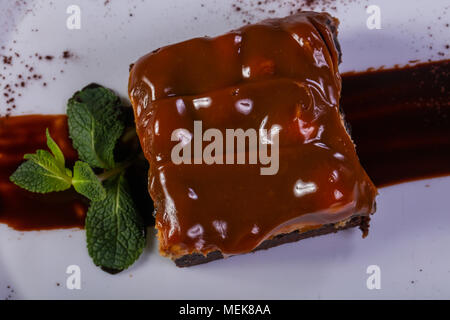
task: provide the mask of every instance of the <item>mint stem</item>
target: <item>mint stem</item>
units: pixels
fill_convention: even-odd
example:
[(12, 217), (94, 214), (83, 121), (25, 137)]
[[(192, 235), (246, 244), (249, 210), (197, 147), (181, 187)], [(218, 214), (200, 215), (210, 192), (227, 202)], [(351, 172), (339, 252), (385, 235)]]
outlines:
[(121, 142), (126, 143), (138, 136), (137, 135), (136, 128), (134, 127), (129, 127), (125, 129), (125, 131), (122, 136), (121, 141)]
[(139, 153), (139, 154), (129, 158), (129, 159), (120, 163), (115, 167), (113, 169), (107, 170), (97, 176), (99, 180), (103, 182), (104, 181), (122, 172), (132, 165), (135, 162), (143, 158), (143, 152)]
[(135, 160), (131, 160), (129, 161), (125, 161), (117, 165), (117, 166), (110, 170), (108, 170), (96, 176), (99, 178), (99, 180), (103, 182), (104, 181), (111, 177), (112, 177), (122, 172), (131, 165), (134, 161)]

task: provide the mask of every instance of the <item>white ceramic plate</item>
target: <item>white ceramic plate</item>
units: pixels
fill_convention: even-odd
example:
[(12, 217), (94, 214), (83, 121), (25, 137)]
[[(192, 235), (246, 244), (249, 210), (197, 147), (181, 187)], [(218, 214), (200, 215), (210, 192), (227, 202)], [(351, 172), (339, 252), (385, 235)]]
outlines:
[[(128, 270), (117, 275), (108, 275), (93, 265), (85, 247), (85, 232), (78, 230), (63, 230), (21, 233), (0, 224), (0, 298), (55, 298), (59, 299), (100, 298), (176, 298), (290, 299), (305, 298), (450, 298), (450, 218), (448, 202), (450, 177), (403, 184), (381, 189), (378, 199), (378, 210), (372, 220), (370, 234), (364, 241), (357, 229), (286, 245), (266, 251), (245, 255), (186, 269), (177, 269), (171, 261), (158, 256), (153, 230), (149, 235), (148, 247), (139, 261)], [(273, 0), (262, 8), (276, 8), (275, 14), (256, 10), (246, 13), (249, 1), (244, 0), (239, 13), (231, 6), (238, 1), (188, 0), (115, 1), (63, 0), (59, 1), (31, 1), (17, 5), (15, 1), (0, 1), (1, 52), (17, 52), (43, 76), (43, 80), (31, 82), (17, 99), (14, 114), (33, 113), (64, 113), (66, 101), (74, 91), (91, 82), (96, 82), (113, 89), (125, 97), (128, 77), (128, 65), (142, 55), (158, 47), (197, 36), (220, 34), (241, 25), (244, 19), (254, 22), (265, 17), (288, 15), (290, 1)], [(328, 10), (342, 21), (339, 36), (344, 55), (340, 71), (361, 70), (371, 67), (405, 64), (412, 60), (420, 60), (449, 58), (448, 44), (450, 29), (444, 26), (450, 21), (448, 1), (405, 0), (401, 1), (378, 0), (373, 1), (352, 1), (349, 5), (338, 2), (324, 6), (319, 3), (317, 10)], [(81, 30), (70, 30), (66, 28), (67, 7), (74, 4), (81, 8)], [(368, 30), (366, 7), (373, 3), (381, 8), (381, 30)], [(66, 286), (68, 265), (78, 265), (81, 270), (81, 290), (69, 290)], [(369, 290), (366, 285), (367, 267), (375, 264), (381, 269), (381, 289)], [(7, 76), (0, 83), (10, 82), (24, 68), (23, 64), (15, 63), (0, 72)], [(56, 56), (52, 61), (31, 58), (36, 52)], [(65, 62), (59, 57), (66, 48), (74, 53), (74, 57)], [(5, 101), (1, 100), (0, 113), (5, 113)], [(288, 2), (278, 9), (278, 3)]]

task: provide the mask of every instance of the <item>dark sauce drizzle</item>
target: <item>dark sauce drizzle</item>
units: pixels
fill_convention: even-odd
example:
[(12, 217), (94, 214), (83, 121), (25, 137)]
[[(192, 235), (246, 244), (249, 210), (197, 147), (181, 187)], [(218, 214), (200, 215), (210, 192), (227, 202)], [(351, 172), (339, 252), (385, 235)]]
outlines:
[(47, 149), (45, 131), (49, 127), (50, 134), (60, 146), (69, 164), (74, 162), (77, 157), (76, 151), (72, 149), (70, 140), (68, 136), (67, 120), (65, 115), (29, 115), (14, 117), (0, 118), (0, 222), (5, 223), (15, 229), (24, 231), (63, 228), (83, 228), (86, 209), (86, 201), (72, 189), (63, 192), (44, 194), (40, 194), (29, 192), (18, 187), (9, 181), (9, 177), (23, 161), (23, 155), (27, 153), (33, 153), (38, 149)]
[(446, 175), (450, 174), (450, 61), (446, 60), (403, 68), (344, 74), (341, 104), (351, 128), (352, 137), (356, 145), (356, 149), (362, 165), (377, 187), (385, 186), (416, 179)]
[[(401, 68), (344, 74), (341, 106), (351, 127), (353, 139), (357, 147), (357, 151), (362, 164), (371, 178), (378, 187), (422, 178), (441, 176), (450, 174), (450, 60), (442, 61)], [(71, 147), (71, 142), (68, 136), (66, 117), (62, 115), (34, 115), (0, 118), (0, 221), (17, 230), (36, 230), (66, 228), (83, 228), (86, 209), (86, 202), (72, 190), (44, 195), (31, 193), (17, 187), (9, 181), (9, 177), (20, 164), (25, 153), (32, 153), (37, 149), (45, 149), (45, 128), (49, 128), (52, 135), (61, 147), (69, 162), (76, 161), (76, 153)], [(147, 174), (145, 169), (142, 174)]]

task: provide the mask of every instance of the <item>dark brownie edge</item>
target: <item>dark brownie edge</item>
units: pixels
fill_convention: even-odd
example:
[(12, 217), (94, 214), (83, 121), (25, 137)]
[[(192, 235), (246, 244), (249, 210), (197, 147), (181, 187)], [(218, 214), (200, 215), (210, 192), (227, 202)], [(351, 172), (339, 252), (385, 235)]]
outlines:
[[(368, 233), (370, 217), (368, 216), (355, 216), (343, 226), (336, 227), (335, 224), (328, 224), (316, 229), (300, 233), (298, 230), (292, 232), (287, 234), (281, 234), (274, 237), (263, 242), (256, 248), (252, 252), (277, 246), (287, 243), (295, 242), (304, 239), (337, 232), (337, 231), (355, 227), (359, 227), (363, 233), (363, 237), (367, 236)], [(174, 260), (175, 264), (179, 267), (188, 267), (205, 263), (224, 258), (221, 252), (217, 250), (209, 253), (205, 256), (199, 253), (195, 253), (183, 256)]]

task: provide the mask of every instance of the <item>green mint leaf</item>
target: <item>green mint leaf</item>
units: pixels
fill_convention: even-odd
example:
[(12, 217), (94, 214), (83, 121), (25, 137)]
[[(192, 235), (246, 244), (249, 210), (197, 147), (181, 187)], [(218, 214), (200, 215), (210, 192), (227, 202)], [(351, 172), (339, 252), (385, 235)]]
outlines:
[(22, 188), (32, 192), (45, 193), (65, 190), (71, 187), (71, 171), (64, 168), (56, 158), (49, 152), (45, 150), (37, 150), (36, 154), (27, 154), (23, 157), (28, 160), (20, 165), (16, 171), (9, 177), (11, 181)]
[(80, 159), (86, 162), (93, 167), (109, 169), (114, 167), (114, 148), (124, 129), (124, 125), (120, 119), (121, 112), (119, 107), (121, 104), (120, 100), (112, 91), (100, 86), (95, 87), (89, 86), (74, 94), (74, 95), (68, 102), (67, 110), (69, 130), (70, 136), (73, 142), (73, 146), (77, 149)]
[(73, 174), (72, 183), (74, 187), (77, 192), (83, 195), (92, 201), (98, 201), (103, 200), (106, 196), (106, 192), (101, 183), (101, 182), (95, 174), (92, 169), (87, 163), (80, 161), (76, 161), (73, 170)]
[(128, 184), (122, 173), (107, 180), (104, 185), (106, 190), (106, 196), (104, 200), (91, 202), (87, 215), (85, 224), (87, 240), (88, 252), (96, 265), (116, 270), (122, 270), (127, 268), (136, 261), (142, 252), (146, 242), (145, 233), (145, 228), (142, 220), (136, 209), (135, 205), (131, 197)]
[(45, 135), (47, 136), (47, 145), (50, 150), (53, 154), (57, 163), (62, 167), (64, 168), (65, 166), (65, 161), (64, 156), (60, 148), (59, 147), (50, 135), (50, 133), (47, 128), (45, 131)]

